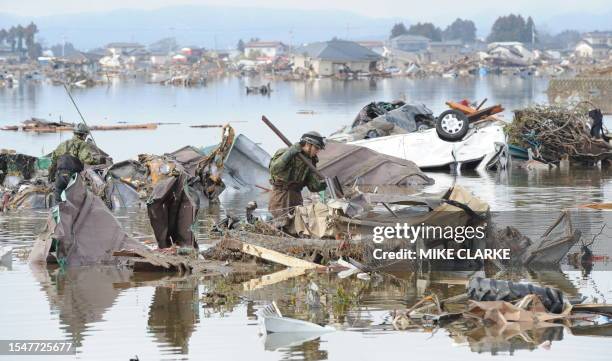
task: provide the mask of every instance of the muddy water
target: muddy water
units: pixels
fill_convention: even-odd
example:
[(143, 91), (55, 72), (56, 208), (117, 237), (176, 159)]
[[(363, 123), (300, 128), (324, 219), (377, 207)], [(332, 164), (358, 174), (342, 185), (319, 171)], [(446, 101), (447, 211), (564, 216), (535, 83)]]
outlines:
[[(84, 268), (62, 272), (52, 269), (31, 269), (24, 263), (22, 254), (35, 237), (46, 218), (46, 212), (22, 211), (0, 215), (0, 244), (16, 246), (11, 266), (0, 266), (0, 285), (4, 291), (0, 301), (0, 339), (71, 339), (78, 345), (76, 358), (89, 360), (128, 359), (136, 355), (142, 360), (170, 359), (331, 360), (402, 359), (416, 356), (437, 359), (471, 360), (475, 358), (554, 359), (609, 359), (610, 339), (597, 336), (606, 329), (579, 329), (525, 330), (523, 337), (459, 323), (437, 329), (420, 327), (398, 332), (391, 324), (395, 310), (404, 309), (431, 291), (443, 297), (461, 293), (468, 274), (397, 274), (366, 282), (354, 277), (340, 281), (335, 275), (301, 276), (256, 289), (248, 288), (262, 275), (248, 274), (214, 278), (178, 278), (156, 275), (133, 275), (129, 271), (111, 268)], [(243, 95), (244, 80), (230, 79), (198, 89), (166, 88), (132, 83), (80, 91), (76, 96), (86, 114), (97, 124), (120, 120), (198, 123), (214, 123), (226, 120), (248, 121), (234, 125), (271, 151), (278, 145), (256, 121), (263, 112), (278, 120), (291, 138), (312, 127), (326, 133), (348, 122), (363, 104), (376, 99), (407, 98), (426, 102), (438, 113), (446, 99), (489, 97), (491, 103), (502, 102), (509, 110), (545, 99), (546, 80), (516, 78), (454, 79), (417, 80), (390, 79), (377, 82), (349, 82), (273, 83), (274, 92), (270, 98)], [(532, 236), (537, 236), (562, 209), (585, 203), (611, 201), (612, 174), (608, 169), (514, 171), (508, 174), (466, 172), (460, 175), (430, 173), (437, 183), (426, 191), (434, 192), (454, 184), (463, 185), (488, 203), (498, 216)], [(216, 142), (216, 131), (194, 131), (184, 125), (165, 126), (153, 132), (95, 133), (97, 142), (118, 160), (143, 152), (163, 153), (187, 144), (204, 145)], [(590, 274), (563, 264), (561, 270), (544, 272), (520, 271), (504, 278), (532, 281), (557, 287), (571, 295), (581, 294), (597, 302), (612, 302), (612, 281), (609, 263), (597, 262)], [(70, 118), (71, 108), (59, 88), (40, 85), (0, 91), (0, 101), (5, 117), (0, 124), (14, 123), (32, 116)], [(261, 336), (254, 312), (274, 299), (285, 315), (333, 326), (338, 331), (309, 337)], [(241, 214), (247, 201), (256, 199), (262, 212), (266, 207), (266, 194), (223, 194), (221, 206), (202, 212), (199, 232), (201, 239), (209, 221), (226, 213)], [(59, 142), (58, 135), (28, 136), (0, 133), (0, 148), (13, 148), (36, 155)], [(152, 232), (143, 209), (118, 212), (117, 217), (127, 232), (142, 239), (149, 238)], [(608, 215), (594, 211), (583, 218), (585, 234), (594, 234)], [(612, 229), (606, 228), (596, 244), (595, 254), (611, 253)], [(308, 283), (312, 281), (319, 286), (321, 305), (315, 309), (306, 305)], [(203, 297), (212, 292), (226, 296), (222, 300)], [(316, 111), (311, 115), (295, 114), (301, 109)]]

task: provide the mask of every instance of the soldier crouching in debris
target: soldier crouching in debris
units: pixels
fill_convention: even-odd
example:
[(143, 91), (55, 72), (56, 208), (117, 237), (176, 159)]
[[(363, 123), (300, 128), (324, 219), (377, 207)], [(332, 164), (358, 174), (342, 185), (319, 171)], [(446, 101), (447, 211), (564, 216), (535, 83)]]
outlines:
[(79, 123), (75, 128), (73, 138), (60, 144), (52, 154), (52, 158), (51, 165), (49, 169), (49, 180), (55, 182), (54, 195), (56, 203), (62, 202), (61, 195), (67, 186), (73, 174), (81, 172), (84, 168), (84, 165), (95, 165), (104, 163), (104, 160), (86, 139), (89, 134), (89, 129), (84, 123)]
[(315, 167), (318, 160), (317, 155), (320, 150), (325, 146), (323, 137), (317, 132), (313, 131), (304, 134), (301, 138), (299, 143), (297, 143), (288, 148), (278, 150), (271, 159), (269, 167), (271, 177), (270, 182), (273, 187), (270, 198), (269, 205), (269, 210), (279, 226), (286, 226), (287, 219), (286, 215), (295, 207), (303, 204), (303, 199), (301, 193), (302, 189), (306, 187), (312, 192), (318, 192), (326, 189), (325, 182), (320, 181), (308, 166), (297, 156), (300, 152), (310, 159)]

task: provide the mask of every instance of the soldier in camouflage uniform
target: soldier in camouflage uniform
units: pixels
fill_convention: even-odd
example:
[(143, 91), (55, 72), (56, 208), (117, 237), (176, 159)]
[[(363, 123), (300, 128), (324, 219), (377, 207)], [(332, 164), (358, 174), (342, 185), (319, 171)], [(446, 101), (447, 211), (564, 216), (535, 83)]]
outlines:
[[(291, 147), (278, 150), (271, 159), (269, 167), (271, 177), (270, 182), (273, 187), (271, 194), (269, 205), (269, 210), (272, 214), (274, 218), (280, 218), (293, 210), (294, 207), (303, 204), (303, 199), (301, 193), (302, 189), (306, 187), (312, 192), (318, 192), (326, 189), (326, 184), (318, 179), (317, 177), (297, 155), (301, 152), (316, 166), (318, 160), (317, 155), (320, 150), (324, 148), (324, 141), (322, 136), (318, 133), (313, 131), (304, 134), (301, 138), (300, 142), (293, 145)], [(281, 222), (285, 226), (286, 219)]]
[(68, 184), (73, 174), (80, 172), (84, 169), (84, 165), (94, 165), (103, 163), (103, 160), (90, 143), (86, 141), (89, 131), (88, 127), (84, 123), (80, 123), (75, 127), (73, 138), (60, 144), (52, 154), (52, 161), (49, 170), (49, 179), (55, 182), (55, 186), (54, 193), (56, 202), (61, 202), (61, 194)]

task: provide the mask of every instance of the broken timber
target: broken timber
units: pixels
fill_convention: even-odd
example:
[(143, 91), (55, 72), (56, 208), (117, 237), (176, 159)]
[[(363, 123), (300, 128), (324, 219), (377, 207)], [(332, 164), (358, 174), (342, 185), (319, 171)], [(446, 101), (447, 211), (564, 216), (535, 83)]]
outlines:
[(301, 259), (286, 255), (282, 253), (259, 246), (241, 242), (240, 250), (244, 253), (269, 261), (293, 268), (310, 269), (323, 268), (325, 267), (315, 263), (307, 261)]
[(251, 291), (282, 282), (292, 278), (297, 277), (303, 275), (307, 270), (303, 268), (287, 268), (280, 271), (249, 280), (250, 281), (242, 282), (243, 290), (247, 291)]
[(113, 256), (118, 257), (128, 257), (128, 263), (133, 267), (134, 271), (162, 271), (169, 272), (190, 273), (193, 269), (193, 265), (190, 264), (189, 260), (184, 257), (158, 254), (150, 251), (138, 250), (126, 250), (122, 250), (113, 252)]
[(133, 268), (134, 272), (154, 272), (177, 273), (180, 275), (195, 274), (203, 274), (210, 276), (228, 274), (237, 268), (244, 272), (252, 271), (251, 265), (236, 263), (230, 266), (221, 262), (210, 260), (197, 259), (193, 257), (161, 253), (149, 250), (128, 250), (124, 249), (122, 250), (113, 252), (113, 256), (118, 257), (122, 257), (125, 261), (126, 265)]
[(223, 260), (230, 259), (236, 259), (229, 256), (238, 252), (245, 253), (242, 249), (242, 244), (247, 244), (260, 247), (294, 258), (305, 260), (312, 263), (321, 264), (327, 264), (341, 257), (350, 257), (359, 260), (363, 260), (364, 250), (363, 243), (358, 241), (348, 241), (333, 239), (324, 239), (298, 238), (287, 236), (268, 235), (247, 231), (225, 230), (223, 238), (213, 247), (205, 252), (203, 256), (213, 259)]

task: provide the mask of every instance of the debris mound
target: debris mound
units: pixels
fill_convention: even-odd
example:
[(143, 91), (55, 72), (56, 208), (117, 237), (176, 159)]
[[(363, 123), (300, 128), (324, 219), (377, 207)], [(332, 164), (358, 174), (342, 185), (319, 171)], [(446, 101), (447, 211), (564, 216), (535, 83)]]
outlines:
[(560, 105), (538, 105), (515, 111), (514, 121), (505, 128), (508, 138), (508, 143), (526, 148), (531, 148), (537, 156), (548, 162), (558, 162), (566, 156), (571, 160), (580, 161), (598, 160), (599, 156), (610, 151), (612, 147), (606, 142), (591, 137), (591, 121), (588, 114), (590, 108), (584, 102), (572, 107)]

